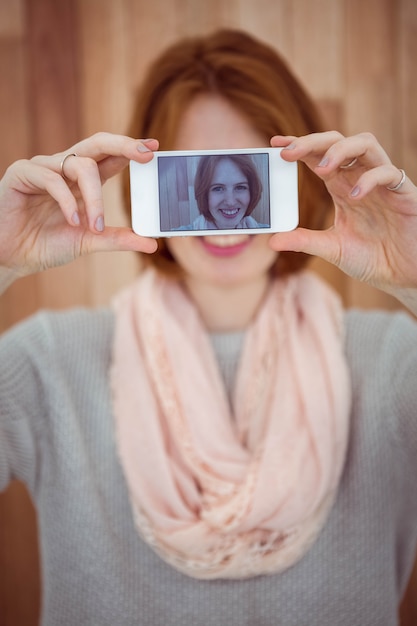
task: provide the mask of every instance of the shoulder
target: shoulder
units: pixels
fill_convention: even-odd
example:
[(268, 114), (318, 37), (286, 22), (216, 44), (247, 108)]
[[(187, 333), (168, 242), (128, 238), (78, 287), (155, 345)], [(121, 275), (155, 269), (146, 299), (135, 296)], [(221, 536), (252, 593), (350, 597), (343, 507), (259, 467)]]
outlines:
[(209, 222), (201, 213), (192, 223), (185, 225), (172, 229), (177, 231), (180, 230), (198, 230), (211, 228), (216, 227)]
[(215, 230), (218, 228), (217, 227), (214, 222), (210, 221), (202, 214), (199, 214), (194, 220), (191, 225), (194, 230)]
[(251, 215), (248, 215), (243, 218), (238, 227), (241, 228), (269, 228), (270, 226), (269, 224), (265, 224), (257, 222)]

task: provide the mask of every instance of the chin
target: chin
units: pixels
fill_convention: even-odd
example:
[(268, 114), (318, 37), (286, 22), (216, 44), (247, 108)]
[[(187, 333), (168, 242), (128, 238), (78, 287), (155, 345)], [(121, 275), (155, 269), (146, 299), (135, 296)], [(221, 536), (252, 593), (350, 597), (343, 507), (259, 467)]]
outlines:
[(172, 255), (183, 270), (185, 279), (209, 283), (213, 286), (225, 287), (240, 286), (258, 280), (263, 281), (270, 273), (270, 269), (276, 260), (277, 254), (268, 245), (269, 235), (249, 235), (242, 233), (234, 233), (229, 235), (210, 235), (202, 237), (174, 237), (169, 240), (168, 245)]

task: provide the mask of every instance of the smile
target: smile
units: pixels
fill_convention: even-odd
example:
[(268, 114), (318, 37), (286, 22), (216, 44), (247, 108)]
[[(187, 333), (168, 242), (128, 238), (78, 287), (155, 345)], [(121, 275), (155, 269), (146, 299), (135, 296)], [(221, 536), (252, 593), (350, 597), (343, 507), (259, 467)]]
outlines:
[(235, 208), (233, 209), (220, 209), (220, 211), (224, 217), (228, 218), (232, 218), (239, 214), (240, 210), (239, 208)]
[(237, 255), (244, 251), (250, 243), (252, 239), (252, 236), (245, 234), (240, 235), (225, 235), (205, 236), (200, 239), (201, 243), (207, 252), (213, 256), (222, 257), (229, 257)]

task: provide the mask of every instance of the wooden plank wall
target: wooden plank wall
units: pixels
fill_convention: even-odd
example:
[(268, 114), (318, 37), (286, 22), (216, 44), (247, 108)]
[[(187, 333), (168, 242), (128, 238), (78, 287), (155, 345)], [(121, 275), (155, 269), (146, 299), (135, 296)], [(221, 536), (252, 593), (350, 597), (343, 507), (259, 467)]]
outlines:
[[(0, 172), (14, 159), (60, 150), (84, 136), (99, 130), (125, 132), (134, 89), (148, 63), (160, 50), (179, 36), (210, 31), (219, 26), (244, 28), (277, 47), (320, 102), (332, 126), (347, 134), (367, 129), (376, 134), (395, 162), (417, 181), (417, 76), (414, 68), (417, 55), (417, 4), (414, 0), (204, 0), (22, 0), (0, 0)], [(105, 303), (113, 293), (132, 278), (138, 270), (138, 260), (132, 255), (118, 253), (82, 259), (70, 266), (25, 279), (11, 287), (2, 299), (0, 306), (0, 330), (4, 329), (42, 307), (60, 308), (78, 304), (97, 305)], [(15, 484), (0, 499), (0, 626), (29, 626), (38, 623), (40, 587), (36, 543), (36, 522), (31, 505), (21, 485)], [(316, 266), (341, 293), (347, 305), (393, 308), (398, 306), (393, 300), (344, 276), (320, 262)], [(119, 180), (106, 184), (107, 220), (121, 223)], [(416, 591), (408, 595), (403, 608), (403, 624), (417, 624)]]

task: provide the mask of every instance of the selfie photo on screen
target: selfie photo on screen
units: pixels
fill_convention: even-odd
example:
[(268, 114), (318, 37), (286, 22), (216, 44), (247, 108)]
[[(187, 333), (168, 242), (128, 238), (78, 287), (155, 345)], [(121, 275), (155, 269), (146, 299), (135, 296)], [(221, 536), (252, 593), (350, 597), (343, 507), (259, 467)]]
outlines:
[(159, 195), (161, 231), (184, 230), (212, 230), (270, 228), (269, 166), (267, 153), (260, 154), (219, 154), (199, 156), (172, 156), (159, 158)]

